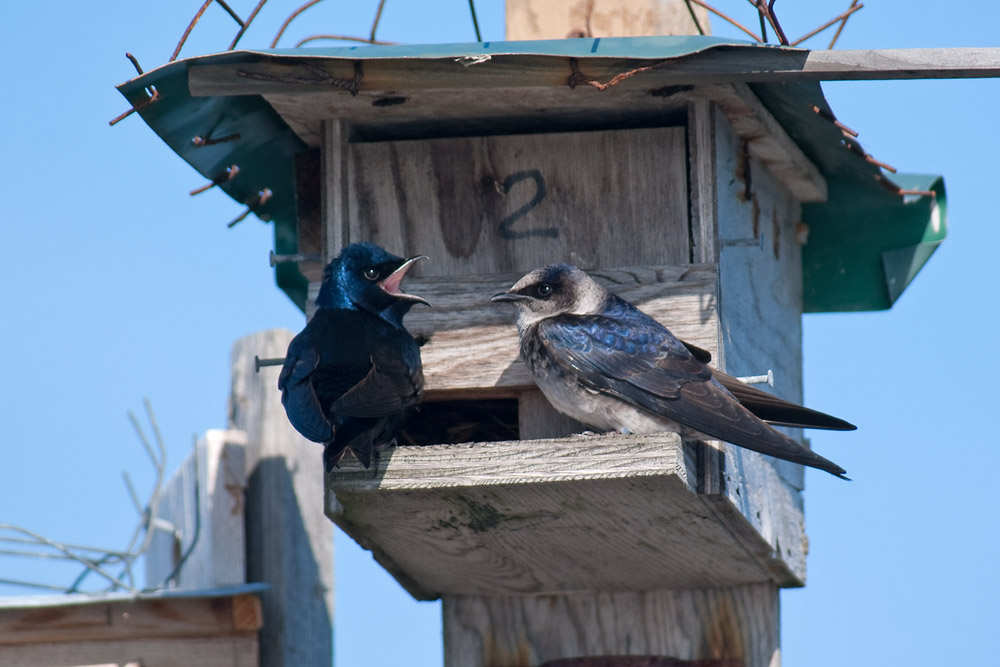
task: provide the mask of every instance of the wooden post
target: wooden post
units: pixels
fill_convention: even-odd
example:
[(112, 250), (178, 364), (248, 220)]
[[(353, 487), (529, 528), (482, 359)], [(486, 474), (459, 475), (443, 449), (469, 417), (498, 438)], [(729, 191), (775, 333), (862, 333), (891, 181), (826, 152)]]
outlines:
[(245, 435), (242, 431), (211, 429), (197, 441), (194, 452), (182, 463), (164, 486), (156, 515), (174, 529), (172, 533), (158, 525), (145, 556), (146, 586), (158, 586), (174, 573), (183, 555), (190, 551), (168, 588), (179, 590), (204, 590), (246, 583), (246, 562), (244, 501), (246, 484)]
[[(506, 0), (506, 36), (508, 40), (561, 39), (571, 37), (594, 37), (699, 34), (684, 0), (543, 0)], [(691, 7), (705, 34), (709, 34), (708, 10), (692, 3)]]
[(272, 667), (329, 667), (332, 663), (333, 572), (333, 528), (323, 514), (323, 476), (320, 446), (303, 439), (290, 425), (283, 411), (277, 386), (278, 369), (266, 367), (255, 373), (254, 357), (283, 357), (293, 334), (284, 330), (268, 330), (243, 337), (232, 346), (232, 391), (229, 408), (230, 427), (246, 431), (248, 482), (246, 500), (247, 580), (271, 585), (262, 595), (264, 624), (260, 638), (260, 664)]

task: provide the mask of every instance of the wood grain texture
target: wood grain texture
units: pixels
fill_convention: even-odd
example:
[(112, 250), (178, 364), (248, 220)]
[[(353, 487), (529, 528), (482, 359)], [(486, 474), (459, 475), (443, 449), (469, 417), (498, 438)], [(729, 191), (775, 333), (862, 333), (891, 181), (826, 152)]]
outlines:
[(232, 354), (232, 391), (229, 408), (231, 426), (246, 431), (248, 480), (246, 512), (247, 580), (268, 583), (271, 588), (261, 593), (267, 625), (260, 642), (262, 663), (271, 666), (330, 666), (332, 659), (333, 574), (333, 528), (322, 514), (323, 490), (321, 446), (303, 439), (287, 421), (276, 385), (280, 367), (265, 367), (255, 374), (253, 357), (283, 357), (293, 333), (283, 330), (267, 330), (241, 338), (234, 344)]
[(256, 632), (248, 635), (224, 637), (192, 637), (181, 639), (157, 639), (98, 641), (80, 641), (45, 644), (0, 646), (0, 663), (6, 667), (77, 667), (81, 665), (140, 665), (144, 667), (190, 667), (195, 664), (201, 667), (256, 667), (260, 666)]
[[(801, 211), (797, 200), (755, 155), (746, 155), (743, 141), (723, 113), (717, 113), (715, 134), (718, 167), (717, 198), (719, 208), (720, 278), (720, 348), (725, 371), (736, 376), (761, 374), (773, 369), (775, 381), (774, 393), (790, 401), (801, 402), (801, 327), (802, 293), (800, 248), (793, 233)], [(724, 496), (767, 541), (802, 582), (805, 578), (805, 537), (802, 499), (803, 467), (761, 455), (727, 444)], [(793, 436), (801, 437), (801, 430), (791, 430)]]
[(747, 667), (779, 667), (779, 593), (772, 584), (762, 583), (718, 589), (657, 590), (559, 595), (485, 597), (452, 595), (443, 597), (444, 625), (459, 630), (445, 635), (445, 667), (533, 667), (555, 659), (582, 656), (656, 655), (688, 660), (739, 660)]
[(95, 641), (166, 638), (221, 637), (244, 633), (255, 634), (262, 624), (261, 606), (258, 598), (250, 593), (229, 597), (139, 598), (131, 600), (86, 603), (26, 608), (0, 608), (0, 645)]
[(707, 99), (695, 99), (688, 104), (688, 144), (690, 179), (691, 183), (690, 195), (692, 242), (692, 261), (717, 265), (719, 258), (719, 249), (717, 241), (717, 204), (715, 194), (717, 173), (714, 134), (715, 130), (714, 103)]
[(736, 585), (769, 580), (789, 581), (787, 572), (777, 575), (766, 558), (771, 550), (763, 542), (748, 550), (745, 536), (735, 536), (695, 491), (690, 461), (678, 435), (665, 433), (654, 436), (580, 436), (560, 439), (397, 448), (385, 454), (375, 475), (352, 462), (327, 475), (327, 515), (372, 554), (415, 598), (431, 599), (443, 594), (492, 595), (586, 591), (625, 591)]
[[(537, 40), (587, 36), (600, 37), (658, 35), (691, 35), (699, 33), (682, 0), (600, 0), (589, 2), (574, 0), (548, 0), (542, 3), (531, 0), (509, 0), (505, 3), (506, 15), (506, 40)], [(701, 26), (707, 30), (709, 24), (708, 11), (695, 5), (691, 8), (697, 15)]]
[[(975, 47), (813, 51), (769, 46), (765, 48), (732, 50), (725, 47), (711, 49), (685, 57), (665, 60), (601, 58), (579, 58), (579, 67), (590, 76), (603, 82), (622, 72), (659, 62), (668, 62), (670, 66), (652, 69), (619, 84), (623, 87), (723, 83), (950, 78), (992, 78), (1000, 75), (1000, 47)], [(498, 53), (470, 68), (458, 59), (448, 58), (421, 60), (390, 58), (365, 61), (361, 92), (399, 90), (402, 81), (412, 90), (449, 89), (459, 80), (462, 86), (480, 88), (566, 86), (567, 57), (526, 54), (507, 55)], [(321, 87), (330, 88), (330, 79), (351, 79), (354, 75), (354, 60), (299, 55), (273, 56), (266, 62), (215, 65), (190, 64), (189, 88), (193, 96), (312, 92)], [(344, 88), (337, 93), (345, 97), (351, 94)]]
[[(164, 487), (156, 516), (177, 529), (180, 540), (176, 543), (174, 535), (161, 529), (156, 531), (145, 557), (146, 584), (151, 587), (162, 584), (177, 566), (180, 554), (187, 553), (193, 542), (194, 547), (170, 588), (188, 590), (208, 589), (243, 583), (246, 579), (246, 557), (244, 527), (244, 494), (246, 485), (245, 447), (246, 437), (243, 431), (210, 430), (196, 442), (195, 450), (181, 465)], [(200, 526), (196, 525), (196, 513), (200, 514)], [(195, 483), (198, 487), (196, 504)]]
[[(415, 95), (402, 107), (357, 106), (355, 98), (268, 97), (274, 107), (307, 142), (317, 135), (321, 121), (334, 116), (341, 125), (358, 128), (355, 132), (393, 135), (392, 127), (409, 127), (408, 136), (432, 137), (446, 135), (463, 126), (465, 134), (513, 133), (510, 150), (516, 152), (518, 160), (529, 158), (519, 147), (519, 142), (532, 142), (539, 136), (556, 137), (565, 144), (574, 136), (584, 143), (605, 134), (615, 142), (610, 154), (595, 163), (595, 151), (603, 146), (585, 143), (581, 159), (561, 149), (551, 159), (561, 156), (578, 171), (576, 190), (583, 188), (610, 162), (649, 161), (650, 172), (636, 182), (654, 185), (683, 166), (684, 153), (671, 144), (659, 156), (637, 153), (617, 137), (635, 137), (631, 141), (645, 142), (644, 132), (659, 132), (665, 129), (621, 130), (610, 132), (580, 132), (581, 127), (626, 123), (632, 125), (661, 125), (681, 123), (686, 112), (690, 131), (706, 132), (712, 129), (697, 122), (698, 115), (690, 105), (715, 102), (724, 110), (738, 134), (748, 142), (751, 151), (803, 202), (824, 201), (827, 195), (825, 179), (744, 84), (712, 85), (701, 83), (695, 86), (638, 90), (611, 88), (592, 100), (586, 93), (581, 99), (576, 89), (571, 94), (563, 90), (496, 91), (496, 97), (476, 91), (435, 91), (428, 100)], [(602, 199), (595, 204), (575, 194), (575, 204), (590, 204), (589, 215), (603, 225), (614, 225), (615, 215), (630, 214), (630, 207), (638, 207), (651, 221), (675, 219), (673, 214), (665, 216), (650, 199), (651, 194), (617, 189), (622, 193), (590, 192)], [(478, 195), (458, 205), (462, 212), (477, 211), (488, 216), (499, 203), (487, 188), (478, 188)], [(646, 261), (624, 252), (618, 255), (592, 257), (590, 266), (609, 266)], [(691, 179), (705, 179), (705, 154), (691, 153)], [(482, 160), (471, 153), (460, 155), (454, 168), (482, 167)], [(561, 125), (575, 131), (544, 135), (517, 135), (518, 130), (541, 130)], [(521, 180), (503, 199), (524, 198), (532, 184)], [(325, 149), (330, 153), (358, 149), (368, 154), (370, 144), (347, 144)], [(379, 141), (385, 152), (393, 145), (410, 147), (419, 143)], [(433, 165), (419, 175), (425, 185), (434, 179)], [(552, 203), (544, 201), (528, 215), (541, 215)], [(478, 174), (461, 173), (474, 191), (481, 183), (471, 183)], [(564, 182), (549, 183), (549, 193), (565, 188)], [(483, 234), (473, 219), (469, 223), (472, 236)], [(489, 147), (493, 150), (508, 138), (494, 137)], [(386, 188), (396, 188), (399, 176), (394, 181), (382, 180)], [(458, 143), (452, 146), (479, 139), (439, 139)], [(624, 207), (619, 203), (625, 194), (634, 199)], [(390, 212), (401, 215), (398, 201)], [(692, 188), (692, 197), (697, 203), (699, 190)], [(405, 197), (405, 204), (413, 209), (412, 197)], [(706, 255), (696, 255), (697, 261), (709, 261)], [(540, 172), (548, 183), (552, 174)], [(518, 222), (519, 227), (529, 223), (527, 219)], [(369, 167), (383, 172), (386, 167)], [(589, 247), (602, 248), (595, 241)], [(657, 259), (653, 263), (676, 260)]]
[[(426, 382), (425, 400), (435, 400), (473, 393), (483, 389), (496, 388), (490, 395), (497, 397), (514, 395), (533, 386), (529, 373), (519, 358), (519, 347), (513, 307), (488, 302), (491, 295), (507, 290), (522, 275), (518, 273), (495, 275), (463, 275), (407, 279), (406, 291), (424, 296), (434, 305), (433, 309), (417, 306), (405, 317), (404, 324), (413, 335), (428, 339), (421, 349)], [(668, 327), (676, 336), (712, 351), (717, 348), (717, 321), (715, 312), (716, 272), (711, 265), (674, 265), (670, 266), (639, 266), (593, 270), (588, 272), (602, 285), (636, 305)]]
[(732, 84), (724, 86), (706, 86), (697, 93), (714, 102), (725, 115), (733, 131), (746, 142), (750, 153), (801, 203), (827, 201), (827, 182), (821, 173), (762, 104), (746, 84)]
[(417, 276), (443, 275), (523, 273), (549, 263), (564, 261), (583, 267), (683, 263), (689, 260), (685, 130), (681, 127), (630, 130), (349, 143), (350, 237), (429, 256), (433, 259), (419, 267)]
[[(321, 190), (322, 243), (324, 258), (324, 265), (339, 253), (340, 249), (350, 242), (347, 236), (347, 171), (345, 142), (346, 130), (343, 122), (336, 118), (325, 119), (316, 126), (316, 134), (325, 138), (321, 155), (321, 176), (323, 184)], [(307, 303), (312, 304), (316, 298), (311, 293)]]

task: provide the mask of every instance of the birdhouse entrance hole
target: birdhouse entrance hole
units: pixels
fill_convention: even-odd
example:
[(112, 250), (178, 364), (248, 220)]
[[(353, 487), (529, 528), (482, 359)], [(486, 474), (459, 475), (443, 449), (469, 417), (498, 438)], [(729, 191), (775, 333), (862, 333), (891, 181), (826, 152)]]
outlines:
[(513, 399), (491, 399), (487, 400), (464, 400), (424, 402), (415, 410), (397, 436), (399, 446), (420, 446), (440, 444), (454, 444), (470, 442), (494, 442), (520, 439), (518, 423), (518, 401)]

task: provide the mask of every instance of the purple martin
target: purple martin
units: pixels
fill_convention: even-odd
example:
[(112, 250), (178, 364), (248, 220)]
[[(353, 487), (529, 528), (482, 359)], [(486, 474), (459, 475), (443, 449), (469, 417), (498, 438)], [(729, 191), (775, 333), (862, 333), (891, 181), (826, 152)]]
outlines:
[(599, 285), (577, 267), (557, 263), (528, 273), (507, 291), (493, 296), (491, 302), (512, 302), (517, 306), (521, 356), (536, 382), (553, 407), (599, 432), (614, 431), (643, 434), (673, 430), (685, 437), (719, 439), (775, 457), (824, 470), (847, 480), (844, 469), (773, 428), (770, 424), (842, 430), (855, 429), (849, 422), (774, 397), (708, 366), (710, 353), (680, 340), (657, 321)]
[(367, 469), (380, 447), (392, 442), (409, 409), (419, 403), (424, 383), (419, 346), (402, 325), (402, 318), (415, 303), (431, 304), (421, 297), (402, 292), (400, 284), (407, 272), (424, 255), (402, 259), (369, 242), (349, 244), (325, 269), (313, 317), (290, 344), (278, 382), (287, 416), (296, 430), (309, 440), (324, 444), (323, 467), (329, 473), (348, 449)]

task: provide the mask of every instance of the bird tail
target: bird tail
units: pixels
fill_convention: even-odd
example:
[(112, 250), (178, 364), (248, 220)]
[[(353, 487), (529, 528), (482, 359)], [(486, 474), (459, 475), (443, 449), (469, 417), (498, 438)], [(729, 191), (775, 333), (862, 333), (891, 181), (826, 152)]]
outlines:
[(840, 418), (787, 401), (753, 387), (729, 375), (713, 369), (713, 377), (729, 391), (742, 405), (759, 418), (772, 425), (830, 430), (856, 430), (856, 426)]
[(323, 457), (325, 471), (329, 472), (336, 466), (348, 449), (366, 469), (370, 467), (375, 446), (374, 439), (378, 420), (365, 418), (355, 418), (346, 420), (336, 428), (333, 440), (327, 443)]

